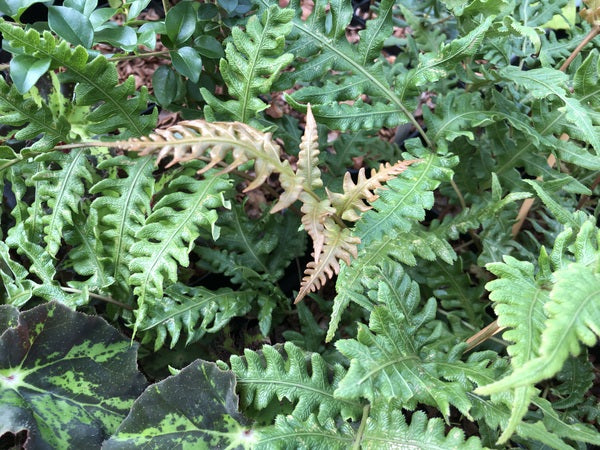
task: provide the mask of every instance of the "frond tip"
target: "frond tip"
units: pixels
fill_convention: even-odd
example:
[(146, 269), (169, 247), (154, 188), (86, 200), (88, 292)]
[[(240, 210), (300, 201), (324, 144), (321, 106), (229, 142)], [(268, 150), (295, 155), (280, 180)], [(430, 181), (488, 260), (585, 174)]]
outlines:
[(346, 264), (350, 265), (350, 256), (357, 258), (357, 246), (360, 242), (359, 238), (351, 235), (350, 230), (346, 228), (342, 229), (331, 219), (327, 219), (324, 225), (325, 242), (321, 255), (313, 255), (315, 260), (308, 263), (305, 272), (305, 276), (302, 281), (300, 290), (294, 302), (299, 303), (309, 292), (317, 290), (326, 282), (328, 278), (332, 278), (334, 274), (338, 274), (340, 269), (339, 260), (343, 260)]

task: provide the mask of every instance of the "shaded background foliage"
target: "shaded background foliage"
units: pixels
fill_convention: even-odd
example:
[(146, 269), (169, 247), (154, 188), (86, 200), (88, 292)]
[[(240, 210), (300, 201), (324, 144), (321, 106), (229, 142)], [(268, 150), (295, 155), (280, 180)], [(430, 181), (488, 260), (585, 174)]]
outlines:
[[(144, 445), (250, 448), (383, 448), (411, 443), (449, 448), (522, 447), (582, 448), (600, 444), (597, 358), (600, 300), (597, 204), (600, 140), (599, 19), (595, 1), (576, 7), (566, 0), (316, 1), (227, 0), (157, 4), (139, 0), (122, 3), (72, 0), (50, 5), (33, 2), (0, 2), (3, 55), (8, 55), (0, 85), (0, 178), (2, 182), (0, 347), (15, 350), (38, 346), (39, 359), (0, 351), (0, 406), (9, 418), (0, 428), (2, 444), (46, 448), (90, 438), (107, 448), (131, 448)], [(165, 162), (136, 154), (136, 139), (182, 120), (207, 120), (198, 128), (170, 128), (149, 138)], [(111, 391), (110, 379), (96, 381), (97, 364), (112, 364), (133, 388), (127, 395)], [(385, 171), (379, 163), (418, 159), (371, 192), (365, 187)], [(226, 144), (204, 143), (227, 126), (232, 130)], [(184, 162), (186, 135), (198, 149), (193, 161)], [(250, 146), (242, 125), (228, 125), (235, 120), (251, 125), (257, 146)], [(47, 418), (47, 430), (30, 420), (34, 414)], [(333, 250), (319, 270), (318, 261), (322, 248)], [(77, 409), (90, 423), (66, 420)], [(326, 273), (339, 267), (337, 279), (325, 285)], [(294, 296), (313, 290), (302, 303), (292, 306)], [(135, 361), (151, 384), (145, 391)], [(68, 366), (71, 356), (80, 359), (81, 367)], [(323, 274), (323, 281), (312, 281), (310, 271)], [(316, 124), (306, 116), (310, 103)], [(56, 367), (57, 375), (38, 376)]]

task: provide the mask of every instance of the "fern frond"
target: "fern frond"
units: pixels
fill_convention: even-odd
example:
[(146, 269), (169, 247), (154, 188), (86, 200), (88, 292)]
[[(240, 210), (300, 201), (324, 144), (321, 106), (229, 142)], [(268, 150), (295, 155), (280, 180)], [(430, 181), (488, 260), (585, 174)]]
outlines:
[[(55, 265), (51, 256), (44, 248), (28, 239), (23, 223), (16, 223), (15, 227), (11, 228), (5, 241), (8, 247), (15, 249), (18, 254), (27, 258), (29, 265), (28, 271), (39, 279), (34, 281), (32, 295), (43, 298), (48, 301), (56, 300), (72, 308), (87, 304), (88, 300), (86, 293), (82, 292), (77, 294), (69, 294), (63, 290), (55, 279), (56, 271)], [(20, 282), (26, 286), (33, 286), (24, 280)]]
[(196, 287), (187, 286), (181, 283), (175, 283), (165, 289), (164, 296), (160, 301), (150, 304), (145, 317), (139, 325), (139, 331), (143, 336), (143, 343), (153, 338), (155, 351), (162, 348), (168, 335), (171, 341), (170, 348), (174, 347), (178, 342), (183, 331), (187, 337), (186, 345), (196, 342), (207, 333), (213, 333), (219, 331), (234, 317), (243, 315), (249, 311), (252, 293), (247, 291), (234, 291), (228, 288), (223, 288), (213, 291), (200, 286)]
[(243, 205), (232, 204), (231, 209), (220, 213), (217, 225), (220, 229), (220, 235), (214, 244), (215, 249), (206, 247), (198, 247), (195, 251), (201, 258), (201, 265), (214, 272), (223, 272), (230, 274), (237, 271), (234, 282), (242, 284), (249, 277), (243, 276), (242, 272), (251, 270), (271, 281), (275, 282), (283, 276), (284, 269), (292, 259), (302, 254), (305, 250), (304, 236), (298, 229), (298, 219), (290, 215), (275, 215), (267, 213), (257, 219), (251, 219), (246, 215)]
[[(32, 181), (41, 181), (37, 186), (36, 198), (37, 196), (52, 212), (41, 217), (44, 233), (44, 240), (47, 245), (47, 250), (52, 257), (58, 252), (63, 236), (63, 228), (66, 224), (73, 225), (73, 215), (78, 213), (81, 200), (87, 185), (92, 183), (93, 178), (84, 148), (74, 150), (68, 153), (63, 153), (58, 151), (48, 152), (37, 157), (36, 161), (45, 163), (46, 169), (34, 175)], [(51, 169), (55, 164), (59, 169)]]
[(222, 76), (228, 88), (228, 93), (232, 100), (224, 101), (219, 100), (205, 88), (201, 88), (201, 93), (208, 106), (205, 107), (205, 115), (210, 118), (223, 116), (227, 119), (231, 119), (245, 123), (256, 117), (259, 112), (265, 109), (269, 106), (258, 97), (263, 94), (268, 94), (272, 92), (271, 86), (276, 80), (283, 69), (291, 63), (294, 56), (290, 53), (284, 53), (285, 37), (291, 30), (292, 26), (291, 22), (294, 12), (290, 9), (282, 9), (276, 6), (272, 6), (265, 10), (261, 17), (254, 15), (248, 20), (244, 31), (238, 27), (232, 28), (232, 37), (225, 50), (226, 58), (221, 59), (219, 67)]
[(29, 273), (28, 270), (10, 256), (9, 252), (10, 250), (7, 244), (0, 240), (0, 274), (3, 288), (1, 297), (3, 304), (13, 305), (19, 309), (31, 299), (35, 285), (32, 280), (27, 279)]
[(323, 182), (321, 179), (321, 173), (318, 167), (319, 161), (319, 147), (317, 129), (317, 125), (314, 118), (310, 104), (307, 107), (305, 122), (306, 122), (305, 128), (300, 145), (300, 150), (298, 155), (297, 170), (297, 174), (303, 178), (304, 185), (306, 190), (317, 189), (323, 186)]
[(265, 345), (260, 353), (246, 349), (243, 357), (234, 356), (230, 358), (231, 369), (236, 374), (242, 406), (252, 406), (258, 410), (265, 409), (275, 397), (280, 401), (286, 399), (294, 404), (292, 415), (297, 419), (303, 421), (314, 413), (320, 423), (325, 423), (328, 418), (340, 415), (345, 419), (358, 419), (363, 406), (357, 401), (334, 398), (333, 393), (345, 372), (340, 364), (330, 367), (318, 353), (307, 354), (290, 342), (286, 342), (283, 347), (285, 354), (274, 347)]
[(367, 426), (361, 440), (362, 448), (369, 449), (382, 448), (409, 448), (415, 446), (419, 448), (468, 449), (480, 449), (484, 448), (479, 438), (474, 436), (465, 440), (464, 431), (459, 428), (452, 428), (447, 432), (445, 423), (438, 418), (429, 419), (423, 411), (416, 411), (412, 414), (409, 426), (401, 409), (396, 409), (383, 402), (373, 406), (370, 416), (367, 420)]
[(165, 283), (175, 283), (178, 278), (177, 271), (178, 265), (185, 266), (189, 264), (188, 254), (194, 245), (194, 241), (200, 234), (202, 228), (210, 230), (214, 238), (218, 238), (219, 230), (215, 224), (218, 217), (216, 208), (229, 205), (222, 195), (230, 188), (229, 182), (221, 177), (213, 176), (203, 180), (196, 180), (189, 176), (182, 174), (169, 183), (169, 192), (159, 200), (143, 226), (136, 234), (136, 242), (131, 248), (132, 259), (129, 265), (131, 274), (129, 282), (134, 288), (134, 293), (137, 297), (138, 307), (135, 328), (136, 330), (146, 316), (147, 307), (163, 298), (163, 287)]
[(27, 148), (34, 152), (46, 151), (51, 149), (60, 142), (67, 140), (70, 129), (70, 123), (62, 116), (55, 118), (50, 109), (45, 103), (37, 104), (28, 96), (21, 95), (14, 86), (9, 86), (4, 79), (0, 76), (0, 114), (2, 124), (18, 127), (24, 126), (14, 134), (15, 139), (22, 140), (29, 140), (41, 135), (40, 139)]
[(346, 422), (336, 423), (332, 418), (322, 424), (312, 415), (306, 420), (302, 421), (293, 416), (278, 416), (273, 426), (260, 428), (258, 440), (258, 448), (263, 449), (296, 448), (322, 448), (343, 450), (350, 448), (379, 449), (405, 448), (440, 449), (461, 449), (476, 450), (484, 448), (477, 436), (465, 440), (464, 432), (458, 428), (452, 428), (446, 433), (444, 422), (437, 418), (428, 419), (425, 413), (418, 411), (412, 414), (409, 426), (401, 410), (394, 408), (380, 401), (370, 409), (369, 415), (364, 418), (366, 425), (362, 434)]
[[(562, 367), (569, 354), (578, 355), (581, 349), (580, 344), (595, 345), (600, 331), (599, 300), (600, 278), (595, 270), (599, 258), (597, 229), (592, 220), (583, 223), (577, 236), (568, 228), (557, 237), (554, 250), (550, 259), (543, 248), (540, 258), (541, 269), (535, 278), (531, 264), (505, 257), (505, 264), (490, 265), (490, 270), (501, 277), (489, 283), (499, 322), (514, 328), (504, 335), (516, 343), (508, 348), (512, 358), (513, 373), (503, 379), (479, 388), (476, 392), (486, 395), (512, 389), (521, 394), (519, 405), (513, 406), (510, 431), (514, 430), (519, 420), (527, 410), (533, 385), (540, 381), (554, 376)], [(573, 249), (575, 261), (563, 255), (571, 245)], [(519, 295), (525, 291), (530, 295)], [(529, 396), (524, 395), (529, 389)]]
[(349, 266), (351, 256), (356, 258), (357, 254), (357, 246), (361, 240), (352, 235), (349, 229), (343, 229), (331, 219), (327, 219), (324, 223), (324, 242), (322, 251), (320, 255), (313, 255), (315, 261), (308, 262), (295, 303), (301, 301), (309, 292), (317, 290), (326, 282), (328, 278), (332, 278), (334, 274), (338, 274), (340, 269), (339, 260), (346, 262)]
[[(152, 157), (142, 157), (134, 159), (123, 156), (106, 159), (97, 165), (98, 170), (107, 170), (110, 174), (90, 188), (90, 194), (102, 194), (92, 202), (91, 208), (99, 218), (98, 228), (100, 237), (104, 245), (100, 253), (107, 258), (107, 267), (111, 276), (115, 281), (115, 287), (110, 289), (119, 297), (129, 295), (128, 281), (130, 276), (129, 265), (132, 257), (130, 251), (135, 241), (135, 235), (143, 226), (147, 216), (150, 212), (150, 204), (154, 189), (154, 181), (152, 177), (153, 161)], [(121, 171), (124, 175), (118, 177), (117, 170)]]
[(342, 219), (355, 222), (358, 221), (363, 213), (372, 208), (364, 202), (372, 203), (380, 197), (375, 191), (382, 188), (382, 183), (390, 180), (406, 170), (411, 164), (421, 162), (421, 160), (408, 160), (406, 161), (399, 161), (393, 165), (389, 163), (381, 164), (379, 170), (373, 169), (369, 178), (366, 177), (364, 168), (359, 169), (357, 183), (354, 182), (350, 173), (346, 172), (343, 182), (343, 194), (335, 193), (327, 191), (327, 194), (336, 212)]
[(72, 225), (65, 235), (65, 241), (72, 247), (68, 254), (67, 264), (71, 266), (76, 273), (80, 275), (89, 278), (84, 282), (75, 282), (80, 289), (82, 285), (89, 289), (100, 293), (114, 282), (114, 278), (108, 273), (107, 266), (107, 258), (102, 256), (102, 246), (97, 232), (98, 228), (98, 218), (96, 209), (90, 209), (87, 213), (87, 218), (81, 213), (75, 216), (74, 220)]
[(231, 152), (234, 160), (222, 171), (229, 172), (250, 160), (254, 160), (255, 179), (244, 191), (249, 191), (262, 185), (271, 174), (277, 171), (280, 175), (280, 182), (285, 191), (271, 211), (276, 212), (288, 207), (296, 201), (302, 189), (302, 183), (288, 163), (280, 161), (280, 148), (274, 141), (270, 133), (263, 133), (247, 125), (237, 122), (208, 122), (201, 120), (185, 121), (166, 129), (157, 129), (150, 136), (111, 143), (110, 145), (139, 152), (144, 155), (157, 153), (158, 162), (167, 157), (172, 158), (168, 166), (197, 159), (210, 158), (210, 162), (199, 172), (202, 173), (223, 162), (226, 156)]
[(443, 331), (441, 323), (435, 323), (436, 303), (434, 299), (429, 299), (421, 310), (419, 286), (409, 279), (398, 265), (385, 264), (371, 282), (370, 297), (374, 304), (370, 317), (369, 326), (359, 323), (357, 339), (337, 340), (336, 346), (340, 352), (350, 359), (350, 368), (334, 394), (344, 399), (364, 397), (372, 402), (379, 398), (400, 401), (404, 408), (411, 409), (418, 403), (425, 403), (437, 407), (447, 418), (449, 414), (450, 403), (468, 417), (471, 404), (468, 394), (474, 387), (488, 381), (483, 375), (493, 370), (488, 368), (490, 360), (486, 353), (472, 355), (466, 362), (460, 361), (464, 346), (456, 341), (450, 348), (436, 349), (427, 343), (434, 341), (432, 334), (438, 338)]
[(301, 210), (303, 214), (301, 219), (303, 226), (313, 241), (313, 251), (316, 264), (317, 264), (321, 255), (325, 241), (325, 228), (324, 223), (326, 219), (336, 213), (329, 200), (318, 200), (312, 196), (306, 193), (301, 193), (300, 198), (303, 204)]
[(157, 111), (150, 115), (140, 115), (147, 107), (148, 94), (145, 86), (137, 94), (133, 75), (122, 84), (117, 84), (118, 78), (115, 65), (108, 62), (104, 56), (98, 56), (90, 62), (86, 49), (80, 46), (72, 49), (67, 42), (56, 38), (48, 30), (41, 34), (33, 28), (26, 30), (0, 19), (0, 32), (13, 49), (21, 49), (27, 54), (51, 59), (50, 69), (61, 67), (67, 68), (63, 82), (72, 79), (77, 82), (75, 89), (75, 101), (80, 106), (97, 106), (87, 117), (89, 134), (104, 134), (121, 128), (123, 138), (143, 135), (150, 131), (156, 123)]
[(355, 235), (361, 239), (362, 245), (367, 245), (371, 242), (385, 237), (388, 239), (402, 232), (409, 231), (414, 223), (424, 219), (425, 210), (430, 208), (433, 204), (433, 190), (443, 181), (449, 180), (452, 175), (451, 167), (457, 162), (455, 158), (442, 158), (432, 155), (423, 158), (421, 163), (411, 165), (409, 169), (402, 172), (386, 184), (386, 190), (379, 190), (379, 197), (372, 205), (373, 209), (366, 212), (355, 228)]

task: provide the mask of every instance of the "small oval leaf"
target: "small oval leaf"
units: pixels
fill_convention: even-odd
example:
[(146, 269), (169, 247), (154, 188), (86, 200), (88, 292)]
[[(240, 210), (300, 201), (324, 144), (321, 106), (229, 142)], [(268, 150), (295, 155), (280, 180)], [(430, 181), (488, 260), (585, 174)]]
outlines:
[(194, 44), (197, 51), (202, 55), (213, 59), (222, 58), (225, 56), (223, 48), (221, 44), (217, 39), (212, 36), (208, 35), (204, 35), (199, 37), (195, 39)]
[(194, 3), (188, 1), (180, 2), (168, 11), (165, 22), (167, 34), (168, 36), (174, 43), (179, 44), (183, 43), (189, 39), (195, 31), (196, 25), (196, 13)]
[(93, 36), (94, 34), (92, 25), (89, 19), (80, 12), (72, 8), (61, 6), (50, 6), (48, 9), (48, 24), (51, 30), (70, 43), (74, 45), (80, 45), (86, 48), (90, 48), (93, 42)]
[(177, 93), (177, 76), (173, 70), (166, 66), (160, 66), (153, 75), (152, 80), (152, 84), (155, 96), (159, 104), (164, 107), (168, 106), (176, 97)]
[(190, 47), (184, 47), (170, 52), (172, 63), (176, 70), (181, 74), (185, 76), (195, 83), (198, 81), (202, 68), (202, 59), (196, 50)]
[(39, 59), (35, 57), (27, 55), (17, 55), (10, 61), (10, 75), (13, 82), (19, 93), (23, 94), (27, 92), (32, 88), (42, 75), (46, 73), (49, 68), (51, 62), (50, 58)]

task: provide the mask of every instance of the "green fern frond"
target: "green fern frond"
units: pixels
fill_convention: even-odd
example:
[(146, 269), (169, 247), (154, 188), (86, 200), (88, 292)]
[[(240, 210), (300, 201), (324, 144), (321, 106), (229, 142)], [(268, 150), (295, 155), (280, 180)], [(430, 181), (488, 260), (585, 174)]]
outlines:
[(72, 49), (67, 42), (56, 38), (48, 30), (41, 34), (32, 28), (26, 31), (5, 21), (0, 20), (0, 32), (13, 49), (21, 49), (27, 54), (51, 59), (50, 69), (61, 67), (67, 68), (63, 81), (76, 80), (75, 97), (76, 105), (96, 107), (87, 117), (88, 132), (92, 134), (102, 134), (122, 129), (121, 138), (144, 135), (152, 129), (156, 122), (157, 110), (151, 115), (140, 115), (147, 107), (148, 94), (145, 86), (136, 94), (134, 77), (130, 76), (123, 84), (119, 84), (115, 65), (110, 63), (101, 55), (90, 61), (86, 50), (80, 46)]
[[(554, 376), (561, 368), (570, 354), (577, 356), (581, 350), (581, 343), (590, 346), (595, 344), (600, 330), (599, 301), (600, 278), (596, 272), (597, 262), (599, 258), (597, 229), (592, 220), (584, 222), (577, 236), (568, 228), (558, 236), (550, 259), (542, 249), (540, 260), (541, 269), (538, 276), (533, 278), (533, 265), (506, 258), (505, 263), (490, 266), (492, 271), (497, 271), (501, 278), (490, 283), (499, 323), (505, 323), (515, 329), (507, 335), (516, 343), (509, 348), (512, 356), (513, 373), (505, 378), (478, 389), (481, 394), (497, 393), (509, 389), (530, 387), (540, 381)], [(531, 295), (515, 297), (515, 293), (527, 288)], [(564, 253), (573, 253), (570, 258), (565, 257)], [(496, 290), (503, 295), (496, 296)]]
[(29, 274), (28, 270), (10, 256), (9, 252), (10, 250), (6, 243), (0, 240), (0, 276), (2, 280), (3, 289), (0, 297), (2, 300), (2, 304), (8, 304), (19, 308), (25, 304), (31, 299), (35, 285), (32, 280), (27, 279)]
[(238, 27), (233, 27), (231, 40), (226, 47), (226, 58), (222, 59), (219, 66), (220, 72), (228, 88), (228, 93), (232, 100), (224, 101), (219, 100), (205, 88), (201, 88), (201, 93), (208, 106), (205, 107), (205, 115), (210, 118), (223, 116), (227, 118), (246, 123), (269, 106), (258, 97), (263, 94), (268, 94), (272, 91), (271, 87), (283, 69), (290, 64), (293, 59), (293, 55), (289, 53), (284, 54), (285, 38), (292, 28), (291, 20), (294, 14), (292, 9), (281, 9), (276, 6), (272, 6), (264, 11), (260, 19), (255, 15), (248, 20), (244, 31)]
[[(38, 280), (34, 280), (32, 295), (42, 298), (48, 301), (58, 301), (72, 308), (89, 303), (85, 292), (70, 294), (64, 291), (55, 279), (56, 269), (53, 259), (50, 255), (44, 248), (28, 239), (23, 223), (22, 222), (17, 224), (9, 230), (5, 243), (11, 248), (15, 249), (20, 256), (26, 257), (29, 265), (29, 274), (34, 274)], [(26, 286), (32, 286), (31, 284), (24, 281), (20, 281)]]
[[(86, 155), (86, 151), (82, 148), (66, 153), (55, 151), (43, 154), (36, 158), (37, 162), (45, 163), (45, 170), (39, 172), (33, 176), (32, 181), (38, 181), (36, 195), (47, 208), (52, 209), (50, 213), (42, 216), (41, 223), (43, 225), (44, 237), (49, 254), (53, 256), (58, 252), (63, 238), (63, 229), (65, 225), (73, 225), (73, 214), (79, 213), (79, 206), (87, 185), (92, 184), (93, 178)], [(51, 168), (58, 165), (58, 169)]]
[(257, 219), (251, 219), (246, 215), (243, 205), (232, 204), (231, 209), (220, 213), (217, 225), (220, 229), (220, 235), (214, 244), (214, 248), (204, 247), (198, 247), (195, 251), (201, 258), (200, 264), (213, 272), (224, 273), (234, 277), (233, 282), (241, 284), (248, 278), (243, 276), (241, 272), (252, 270), (274, 282), (280, 279), (285, 268), (293, 258), (300, 256), (305, 250), (303, 234), (298, 231), (298, 219), (290, 215), (275, 215), (267, 213)]
[[(98, 170), (107, 170), (109, 175), (90, 188), (90, 194), (102, 194), (92, 202), (91, 208), (99, 218), (98, 231), (104, 245), (100, 253), (107, 258), (108, 270), (116, 285), (112, 290), (117, 296), (130, 295), (128, 284), (130, 274), (129, 267), (132, 257), (130, 251), (136, 240), (135, 235), (142, 228), (151, 209), (150, 204), (154, 189), (154, 181), (152, 177), (153, 163), (153, 157), (143, 157), (132, 159), (125, 156), (119, 156), (100, 162), (97, 167)], [(118, 169), (124, 176), (117, 174)]]
[[(297, 12), (293, 20), (293, 28), (288, 37), (289, 45), (288, 50), (294, 54), (296, 64), (292, 72), (282, 74), (276, 88), (282, 90), (288, 89), (295, 83), (321, 80), (331, 69), (354, 76), (347, 84), (357, 84), (361, 88), (338, 91), (329, 93), (327, 88), (311, 86), (310, 98), (316, 100), (319, 95), (322, 101), (311, 102), (318, 121), (336, 129), (364, 129), (384, 123), (388, 126), (397, 125), (404, 117), (414, 121), (410, 112), (391, 88), (385, 73), (380, 55), (385, 40), (392, 32), (392, 10), (395, 2), (391, 0), (384, 0), (379, 5), (377, 17), (367, 22), (366, 29), (362, 31), (359, 45), (351, 45), (346, 38), (345, 31), (351, 20), (353, 13), (351, 4), (342, 0), (329, 1), (321, 0), (316, 1), (311, 14), (305, 21), (302, 17), (302, 9), (299, 0), (292, 0), (288, 6)], [(343, 100), (357, 101), (360, 94), (354, 95), (359, 91), (378, 100), (380, 113), (372, 116), (370, 105), (364, 104), (365, 111), (355, 115), (346, 108), (345, 112), (326, 118), (327, 112), (344, 108), (339, 102)], [(277, 4), (276, 0), (254, 0), (262, 12), (272, 5)], [(289, 102), (296, 102), (305, 95), (302, 89), (289, 98)]]
[(216, 208), (229, 206), (223, 195), (230, 187), (230, 183), (221, 177), (211, 176), (204, 180), (197, 180), (185, 174), (181, 174), (168, 185), (168, 193), (157, 202), (142, 228), (136, 234), (136, 242), (131, 248), (132, 259), (129, 265), (130, 275), (129, 284), (134, 287), (134, 293), (137, 297), (138, 307), (135, 328), (136, 330), (146, 316), (147, 308), (160, 300), (163, 296), (163, 287), (165, 283), (175, 283), (178, 278), (177, 271), (178, 265), (186, 267), (189, 263), (188, 254), (194, 245), (194, 241), (200, 234), (202, 229), (210, 230), (214, 239), (218, 238), (219, 230), (215, 224), (218, 217)]
[(409, 231), (414, 223), (424, 219), (425, 211), (433, 206), (433, 191), (443, 181), (448, 181), (452, 175), (451, 167), (457, 162), (455, 158), (442, 158), (432, 155), (423, 158), (422, 162), (411, 165), (409, 169), (403, 172), (397, 177), (387, 182), (385, 190), (380, 190), (378, 199), (370, 206), (374, 208), (366, 212), (355, 227), (354, 234), (361, 239), (361, 245), (365, 246), (374, 241), (384, 238), (392, 238), (401, 232)]
[(304, 422), (293, 416), (278, 416), (274, 425), (260, 429), (257, 448), (273, 449), (284, 448), (317, 448), (340, 449), (354, 448), (375, 449), (410, 448), (469, 449), (475, 450), (484, 448), (478, 436), (465, 439), (464, 432), (458, 428), (453, 428), (446, 432), (444, 422), (437, 418), (428, 419), (425, 413), (419, 411), (413, 412), (409, 425), (400, 409), (396, 409), (380, 401), (370, 409), (369, 414), (363, 417), (366, 426), (362, 432), (357, 431), (346, 422), (336, 423), (332, 418), (322, 424), (312, 415)]
[(465, 346), (456, 343), (449, 349), (437, 350), (429, 344), (443, 332), (441, 323), (435, 323), (436, 301), (430, 298), (422, 308), (418, 285), (407, 277), (399, 266), (386, 264), (371, 283), (370, 296), (375, 305), (371, 312), (369, 326), (359, 323), (357, 338), (336, 341), (336, 348), (350, 360), (350, 368), (334, 393), (337, 397), (354, 399), (364, 397), (372, 402), (379, 398), (399, 401), (406, 409), (414, 409), (419, 402), (437, 407), (447, 418), (449, 414), (451, 404), (468, 417), (471, 404), (467, 394), (477, 385), (484, 383), (486, 379), (481, 376), (488, 371), (489, 359), (486, 354), (472, 355), (467, 362), (460, 361)]
[(256, 449), (272, 450), (287, 449), (302, 449), (325, 448), (333, 450), (345, 450), (351, 447), (354, 442), (354, 430), (345, 420), (338, 424), (331, 418), (322, 425), (313, 413), (307, 420), (300, 420), (292, 415), (280, 415), (276, 417), (274, 425), (260, 429)]
[(406, 447), (456, 449), (483, 449), (482, 443), (478, 437), (471, 437), (465, 440), (464, 431), (459, 428), (451, 428), (448, 432), (443, 421), (438, 418), (429, 419), (423, 411), (416, 411), (412, 414), (409, 426), (401, 410), (388, 406), (383, 401), (381, 405), (375, 404), (367, 421), (367, 426), (361, 440), (362, 448), (368, 449), (385, 448), (402, 448)]
[(301, 421), (307, 420), (311, 414), (315, 414), (321, 424), (326, 423), (327, 419), (340, 415), (345, 419), (358, 419), (363, 406), (358, 401), (334, 398), (333, 393), (345, 372), (339, 364), (330, 367), (317, 352), (307, 355), (299, 348), (287, 341), (284, 346), (285, 354), (274, 347), (265, 345), (260, 353), (245, 349), (244, 357), (232, 356), (230, 360), (231, 368), (236, 375), (242, 407), (251, 406), (258, 410), (264, 409), (275, 397), (280, 401), (285, 399), (293, 403), (292, 416)]
[(145, 317), (139, 325), (139, 331), (143, 336), (143, 342), (154, 339), (155, 352), (162, 348), (167, 337), (170, 336), (170, 348), (174, 347), (178, 342), (183, 331), (187, 337), (186, 345), (196, 342), (207, 333), (215, 333), (221, 329), (234, 317), (243, 315), (249, 311), (251, 304), (252, 293), (247, 291), (234, 291), (228, 288), (222, 288), (214, 291), (201, 287), (190, 287), (180, 283), (175, 283), (165, 289), (164, 296), (160, 301), (150, 304)]
[(71, 229), (65, 233), (65, 241), (72, 247), (67, 256), (67, 264), (72, 267), (75, 272), (80, 275), (89, 278), (84, 282), (76, 282), (77, 286), (81, 287), (82, 285), (91, 290), (97, 292), (102, 292), (114, 282), (114, 278), (109, 274), (107, 269), (108, 263), (107, 258), (102, 256), (101, 242), (98, 235), (98, 218), (96, 209), (90, 209), (87, 213), (87, 218), (81, 213), (75, 216)]
[(21, 95), (14, 86), (9, 86), (4, 79), (0, 77), (0, 113), (2, 124), (18, 127), (23, 127), (15, 133), (15, 139), (22, 140), (35, 139), (38, 135), (43, 136), (27, 148), (34, 152), (48, 151), (60, 142), (67, 140), (70, 130), (70, 123), (62, 116), (55, 118), (50, 109), (45, 103), (37, 104), (28, 96)]

